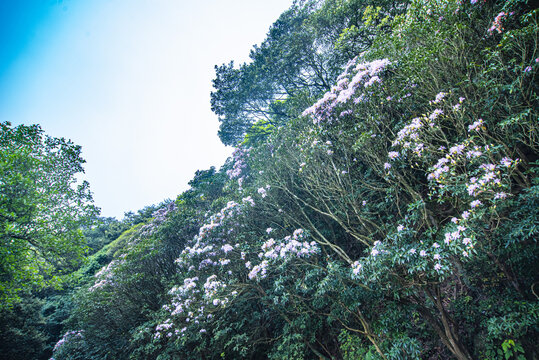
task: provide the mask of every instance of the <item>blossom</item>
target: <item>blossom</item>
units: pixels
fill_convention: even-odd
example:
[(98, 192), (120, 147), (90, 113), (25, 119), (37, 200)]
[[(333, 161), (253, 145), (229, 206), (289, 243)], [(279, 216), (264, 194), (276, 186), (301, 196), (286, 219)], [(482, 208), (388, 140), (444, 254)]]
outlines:
[(303, 235), (304, 232), (303, 229), (296, 229), (293, 233), (294, 238), (297, 238)]
[(397, 228), (397, 231), (400, 232), (404, 230), (404, 226), (403, 225), (399, 225)]
[(471, 208), (475, 208), (483, 204), (482, 203), (480, 200), (475, 200), (471, 202), (470, 205)]
[(416, 253), (416, 249), (414, 248), (413, 248), (409, 250), (410, 255), (411, 254), (415, 254)]
[(438, 262), (436, 265), (435, 263), (434, 269), (438, 271), (441, 269), (441, 266)]
[(524, 70), (524, 72), (529, 72), (533, 69), (532, 68), (531, 66), (527, 66)]
[(422, 258), (423, 257), (427, 256), (427, 254), (425, 250), (421, 250), (419, 254)]
[(364, 87), (366, 88), (370, 86), (371, 86), (376, 83), (381, 83), (381, 79), (377, 76), (373, 76), (369, 81), (364, 84)]
[(388, 157), (393, 160), (394, 159), (398, 158), (399, 157), (399, 153), (396, 151), (391, 151), (388, 153)]
[(249, 279), (261, 279), (265, 277), (266, 275), (268, 264), (268, 262), (269, 261), (265, 260), (260, 263), (260, 264), (253, 267), (253, 268), (248, 275)]
[(353, 263), (351, 267), (352, 267), (352, 271), (354, 275), (358, 275), (362, 268), (362, 264), (359, 263), (359, 261), (357, 261)]
[(435, 109), (432, 114), (427, 117), (431, 120), (434, 120), (439, 117), (439, 116), (443, 114), (443, 111), (440, 109)]
[(392, 167), (391, 164), (390, 164), (386, 162), (385, 164), (384, 162), (384, 169), (386, 169), (386, 170), (391, 168)]
[(507, 196), (508, 195), (504, 192), (499, 192), (495, 194), (494, 199), (505, 199)]
[(266, 190), (262, 187), (257, 190), (257, 192), (262, 196), (260, 197), (265, 198), (267, 195)]
[(233, 250), (233, 247), (231, 245), (227, 244), (223, 245), (221, 249), (226, 253), (227, 253), (232, 250)]
[(472, 124), (468, 126), (468, 132), (475, 131), (473, 130), (477, 131), (481, 128), (484, 126), (482, 126), (484, 122), (483, 119), (479, 119)]
[(503, 157), (505, 158), (502, 158), (500, 162), (503, 166), (508, 167), (510, 167), (512, 163), (513, 160), (507, 157)]
[(437, 104), (439, 103), (446, 97), (447, 93), (443, 92), (441, 92), (436, 95), (435, 100), (434, 100), (429, 103), (433, 104)]
[(462, 144), (458, 144), (450, 148), (449, 151), (450, 154), (456, 154), (460, 155), (464, 149), (466, 147)]
[(440, 259), (440, 254), (435, 254), (433, 257), (433, 259), (438, 260)]
[(498, 33), (501, 33), (504, 29), (501, 23), (507, 15), (506, 13), (502, 11), (496, 16), (491, 26), (488, 30), (488, 34), (492, 34), (495, 29)]

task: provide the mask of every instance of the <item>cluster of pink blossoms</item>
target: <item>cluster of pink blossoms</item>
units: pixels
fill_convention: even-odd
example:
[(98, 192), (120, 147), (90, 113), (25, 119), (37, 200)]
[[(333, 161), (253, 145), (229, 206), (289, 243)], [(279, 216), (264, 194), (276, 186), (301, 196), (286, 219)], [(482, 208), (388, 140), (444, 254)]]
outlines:
[(106, 286), (113, 286), (116, 284), (115, 279), (115, 269), (124, 264), (125, 264), (125, 253), (119, 258), (121, 259), (116, 259), (112, 260), (109, 264), (101, 268), (94, 276), (96, 279), (95, 283), (88, 289), (91, 292), (95, 291), (95, 290), (104, 288)]
[(502, 21), (506, 18), (507, 14), (506, 13), (502, 11), (496, 16), (491, 26), (488, 30), (488, 33), (491, 34), (495, 31), (499, 32), (497, 33), (502, 33), (502, 32), (504, 29), (502, 25)]
[(54, 353), (55, 352), (64, 344), (70, 340), (74, 338), (83, 338), (84, 331), (82, 330), (78, 330), (76, 331), (67, 331), (62, 337), (55, 345), (53, 349)]
[(246, 267), (250, 269), (249, 278), (258, 280), (263, 279), (266, 275), (268, 266), (273, 262), (278, 261), (285, 261), (297, 258), (306, 258), (320, 252), (320, 249), (316, 242), (303, 241), (305, 236), (303, 229), (296, 229), (292, 235), (286, 236), (282, 241), (276, 241), (275, 239), (271, 238), (265, 242), (261, 247), (262, 252), (258, 253), (258, 258), (263, 259), (260, 264), (253, 267), (250, 262), (246, 263)]
[[(331, 123), (335, 114), (334, 111), (337, 106), (352, 101), (356, 104), (366, 100), (365, 90), (374, 85), (383, 82), (379, 75), (391, 62), (387, 59), (382, 59), (364, 63), (357, 64), (357, 57), (347, 64), (348, 65), (343, 73), (338, 78), (335, 86), (313, 105), (305, 110), (302, 115), (312, 117), (314, 124), (319, 124), (323, 122)], [(344, 112), (344, 116), (351, 114), (348, 108), (338, 113)], [(353, 65), (356, 65), (352, 71)]]
[(247, 159), (249, 155), (251, 149), (249, 148), (238, 147), (233, 151), (232, 158), (233, 164), (232, 168), (227, 171), (227, 175), (228, 175), (230, 179), (237, 179), (239, 187), (241, 188), (245, 179), (245, 170), (247, 167)]
[(169, 215), (174, 212), (177, 208), (175, 203), (172, 201), (165, 206), (157, 210), (152, 214), (153, 218), (148, 224), (144, 225), (141, 229), (141, 234), (145, 236), (149, 236), (153, 234), (163, 222), (165, 222)]

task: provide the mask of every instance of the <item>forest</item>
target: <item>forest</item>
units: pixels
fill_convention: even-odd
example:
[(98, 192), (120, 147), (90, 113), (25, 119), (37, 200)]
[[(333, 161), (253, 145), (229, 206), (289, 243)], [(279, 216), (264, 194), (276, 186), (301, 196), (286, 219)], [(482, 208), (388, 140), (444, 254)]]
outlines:
[(77, 175), (84, 170), (80, 147), (65, 139), (48, 136), (39, 126), (0, 124), (0, 358), (9, 360), (172, 359), (539, 359), (539, 123), (538, 119), (539, 11), (534, 0), (298, 0), (273, 23), (264, 41), (250, 49), (250, 62), (216, 64), (210, 107), (220, 120), (219, 139), (236, 150), (222, 167), (196, 171), (187, 190), (173, 199), (127, 214), (123, 220), (100, 217), (87, 182), (77, 183)]

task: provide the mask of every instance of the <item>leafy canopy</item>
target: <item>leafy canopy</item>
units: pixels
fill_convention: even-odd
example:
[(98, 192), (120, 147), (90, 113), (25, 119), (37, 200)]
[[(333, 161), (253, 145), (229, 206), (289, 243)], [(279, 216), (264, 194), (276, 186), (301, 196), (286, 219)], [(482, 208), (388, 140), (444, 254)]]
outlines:
[(61, 285), (61, 275), (73, 269), (81, 260), (85, 250), (81, 227), (89, 225), (89, 219), (98, 214), (98, 209), (92, 203), (92, 196), (87, 182), (77, 183), (77, 175), (84, 172), (82, 165), (84, 161), (81, 157), (81, 147), (65, 139), (46, 136), (38, 125), (12, 127), (8, 121), (0, 125), (0, 297), (5, 304), (17, 298), (17, 293), (24, 288), (39, 288), (49, 285)]

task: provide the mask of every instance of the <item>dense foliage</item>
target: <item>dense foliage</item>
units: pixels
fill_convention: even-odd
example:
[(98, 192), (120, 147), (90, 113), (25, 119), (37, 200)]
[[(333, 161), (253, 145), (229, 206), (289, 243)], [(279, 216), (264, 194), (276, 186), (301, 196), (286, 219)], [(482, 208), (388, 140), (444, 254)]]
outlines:
[(0, 293), (1, 308), (11, 303), (24, 288), (41, 287), (48, 285), (60, 285), (62, 281), (61, 275), (71, 272), (81, 260), (85, 250), (81, 228), (88, 225), (98, 211), (92, 204), (92, 198), (87, 181), (77, 185), (77, 175), (83, 171), (82, 165), (84, 161), (80, 156), (81, 148), (68, 141), (44, 135), (39, 126), (27, 126), (21, 125), (14, 128), (8, 122), (0, 124)]
[(274, 23), (265, 41), (251, 51), (251, 61), (236, 68), (233, 63), (217, 66), (211, 105), (221, 122), (220, 137), (225, 144), (237, 146), (234, 154), (220, 170), (197, 171), (189, 189), (172, 201), (131, 214), (123, 222), (107, 219), (83, 232), (93, 251), (88, 261), (74, 273), (70, 289), (62, 293), (42, 294), (47, 312), (35, 315), (42, 301), (29, 296), (18, 305), (31, 321), (22, 325), (11, 311), (3, 314), (2, 336), (14, 346), (22, 341), (10, 329), (21, 329), (35, 345), (45, 348), (56, 335), (53, 359), (534, 359), (539, 358), (539, 284), (537, 239), (539, 234), (539, 138), (537, 70), (539, 66), (538, 42), (538, 10), (524, 1), (470, 1), (424, 0), (402, 1), (330, 0), (297, 2)]

